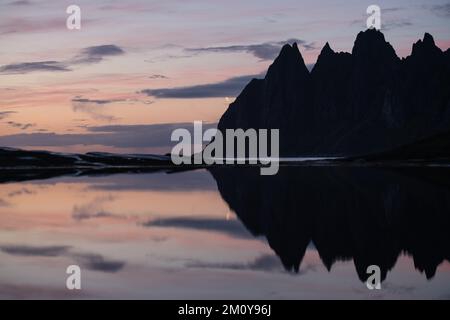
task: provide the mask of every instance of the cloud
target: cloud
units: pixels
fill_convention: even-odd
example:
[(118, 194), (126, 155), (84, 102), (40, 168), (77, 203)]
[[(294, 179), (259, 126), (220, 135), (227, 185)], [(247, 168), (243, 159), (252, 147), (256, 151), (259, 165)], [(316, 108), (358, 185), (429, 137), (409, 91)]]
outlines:
[(5, 122), (12, 127), (21, 129), (22, 130), (26, 130), (31, 127), (34, 127), (35, 125), (36, 124), (28, 123), (20, 123), (12, 121)]
[(114, 191), (152, 191), (177, 192), (181, 191), (188, 192), (200, 192), (216, 191), (218, 186), (207, 171), (186, 171), (184, 172), (178, 172), (175, 174), (168, 174), (164, 172), (152, 173), (129, 176), (125, 175), (121, 176), (110, 176), (106, 179), (100, 181), (100, 183), (93, 184), (89, 186), (89, 190)]
[(432, 12), (441, 17), (448, 18), (450, 17), (450, 2), (443, 4), (430, 5), (426, 5), (426, 8), (430, 9)]
[[(216, 263), (197, 261), (191, 261), (186, 263), (186, 267), (190, 268), (213, 269), (242, 270), (247, 270), (267, 272), (278, 272), (282, 273), (287, 272), (291, 272), (291, 270), (284, 268), (283, 265), (278, 256), (265, 254), (258, 257), (254, 260), (247, 263), (234, 262), (232, 263)], [(299, 270), (296, 274), (301, 275), (306, 274), (310, 272), (316, 272), (318, 266), (314, 264), (307, 264)]]
[(126, 100), (120, 99), (103, 99), (105, 100), (97, 99), (88, 99), (80, 97), (76, 97), (71, 100), (72, 104), (72, 108), (74, 112), (83, 112), (90, 115), (94, 119), (102, 121), (112, 122), (119, 119), (111, 115), (108, 115), (98, 110), (97, 106), (104, 106), (113, 103), (122, 102)]
[[(8, 18), (2, 19), (0, 22), (0, 35), (5, 35), (22, 33), (26, 33), (47, 32), (55, 30), (65, 30), (66, 26), (64, 16), (60, 16), (55, 18), (43, 19), (42, 18), (36, 19), (30, 17), (26, 18), (16, 17), (11, 16)], [(23, 4), (20, 8), (18, 4), (15, 8), (22, 10)]]
[(86, 104), (103, 105), (112, 103), (117, 102), (124, 101), (122, 100), (115, 100), (111, 99), (107, 100), (100, 100), (81, 98), (74, 98), (73, 100), (72, 98), (72, 103), (82, 104)]
[[(399, 28), (412, 26), (413, 24), (410, 20), (404, 19), (394, 18), (396, 19), (390, 18), (382, 20), (382, 22), (381, 27), (382, 31), (388, 31)], [(367, 17), (363, 17), (360, 19), (356, 19), (351, 21), (350, 24), (353, 25), (358, 25), (362, 27), (363, 29), (366, 28), (366, 21)]]
[(4, 246), (0, 246), (0, 251), (1, 251), (10, 255), (21, 256), (57, 257), (68, 257), (74, 260), (85, 268), (90, 270), (111, 273), (117, 272), (124, 268), (126, 264), (125, 261), (113, 260), (107, 259), (100, 254), (88, 253), (73, 253), (70, 246), (39, 246), (41, 247), (22, 245), (6, 245)]
[(25, 195), (30, 195), (35, 194), (35, 192), (24, 187), (18, 190), (14, 191), (8, 193), (8, 197), (12, 198), (13, 197), (22, 195), (27, 194)]
[(382, 28), (385, 32), (386, 31), (399, 28), (412, 26), (414, 24), (410, 21), (406, 20), (399, 21), (401, 20), (395, 20), (389, 21), (389, 20), (383, 24), (382, 23)]
[[(165, 124), (137, 125), (111, 125), (87, 127), (87, 133), (73, 134), (58, 134), (50, 132), (36, 132), (28, 134), (24, 133), (2, 136), (0, 136), (0, 145), (14, 147), (24, 147), (37, 146), (39, 147), (81, 145), (100, 145), (121, 148), (152, 148), (165, 147), (169, 148), (178, 142), (171, 142), (171, 135), (174, 129), (185, 128), (193, 133), (193, 123), (167, 123)], [(217, 124), (203, 123), (203, 129), (215, 128)]]
[[(403, 17), (399, 12), (400, 12), (406, 9), (403, 7), (392, 7), (388, 8), (381, 8), (381, 14), (384, 15), (384, 19), (382, 19), (381, 27), (382, 31), (388, 31), (399, 28), (405, 27), (409, 27), (413, 25), (412, 21)], [(366, 25), (367, 15), (361, 15), (361, 18), (350, 21), (350, 25), (357, 25), (361, 26), (364, 30), (367, 26)]]
[(41, 71), (55, 72), (71, 71), (67, 66), (60, 62), (56, 61), (43, 61), (39, 62), (28, 62), (12, 64), (4, 65), (0, 67), (0, 73), (7, 74), (22, 74)]
[(6, 246), (1, 246), (0, 249), (3, 252), (11, 255), (28, 256), (35, 256), (54, 257), (64, 255), (67, 253), (70, 248), (69, 246), (45, 246), (39, 247), (20, 245), (8, 245)]
[(192, 48), (188, 48), (184, 50), (195, 53), (212, 52), (245, 52), (253, 55), (258, 58), (262, 60), (271, 60), (275, 59), (278, 55), (283, 45), (287, 43), (291, 44), (295, 42), (306, 50), (310, 50), (315, 49), (314, 43), (309, 43), (304, 40), (292, 38), (285, 41), (272, 42), (268, 42), (259, 44), (241, 45), (221, 46), (214, 47)]
[(173, 217), (171, 218), (164, 218), (156, 219), (143, 223), (143, 226), (148, 227), (171, 228), (179, 228), (222, 233), (233, 237), (246, 239), (254, 237), (245, 228), (239, 220), (229, 220), (209, 218), (179, 217)]
[(104, 211), (99, 211), (94, 213), (82, 212), (74, 212), (72, 215), (73, 219), (79, 221), (91, 219), (102, 218), (112, 217), (113, 218), (121, 218), (121, 217), (112, 213)]
[(72, 256), (76, 261), (86, 268), (93, 271), (99, 271), (109, 273), (114, 273), (119, 271), (123, 269), (126, 265), (125, 261), (115, 260), (111, 260), (105, 259), (102, 255), (96, 254), (77, 254)]
[(388, 13), (401, 11), (405, 9), (406, 8), (400, 7), (392, 7), (390, 8), (383, 8), (381, 9), (382, 13)]
[(104, 203), (112, 202), (115, 198), (110, 195), (105, 197), (97, 197), (92, 201), (84, 205), (80, 206), (76, 205), (73, 209), (72, 216), (73, 219), (79, 221), (98, 218), (114, 217), (115, 218), (121, 218), (123, 217), (106, 211), (102, 207)]
[(0, 198), (0, 207), (9, 207), (10, 205), (8, 202)]
[(160, 74), (154, 74), (148, 77), (151, 79), (168, 79), (168, 77)]
[(110, 44), (106, 45), (94, 46), (85, 48), (81, 51), (79, 55), (78, 55), (72, 59), (71, 64), (85, 64), (98, 63), (102, 61), (106, 57), (123, 55), (125, 52), (123, 49), (115, 45)]
[(3, 111), (1, 112), (0, 113), (0, 120), (2, 120), (8, 117), (12, 114), (18, 113), (14, 111)]
[(187, 99), (202, 98), (225, 97), (236, 97), (253, 78), (257, 78), (262, 76), (262, 74), (257, 75), (249, 75), (230, 78), (223, 81), (209, 84), (170, 88), (148, 89), (142, 90), (141, 93), (147, 94), (147, 95), (162, 99)]
[(14, 63), (0, 66), (0, 74), (24, 74), (34, 72), (57, 72), (72, 71), (71, 67), (77, 65), (98, 63), (102, 61), (107, 57), (113, 56), (117, 56), (125, 54), (124, 50), (118, 46), (109, 44), (110, 45), (104, 45), (88, 47), (81, 50), (81, 52), (72, 59), (65, 61), (50, 61), (28, 62)]
[(283, 267), (278, 257), (273, 255), (263, 255), (258, 257), (253, 261), (246, 263), (215, 263), (196, 261), (187, 263), (185, 267), (192, 268), (218, 269), (241, 270), (247, 270), (269, 272), (284, 272)]
[(13, 1), (8, 3), (8, 5), (13, 6), (26, 6), (34, 4), (30, 1), (26, 0), (16, 0), (18, 1)]

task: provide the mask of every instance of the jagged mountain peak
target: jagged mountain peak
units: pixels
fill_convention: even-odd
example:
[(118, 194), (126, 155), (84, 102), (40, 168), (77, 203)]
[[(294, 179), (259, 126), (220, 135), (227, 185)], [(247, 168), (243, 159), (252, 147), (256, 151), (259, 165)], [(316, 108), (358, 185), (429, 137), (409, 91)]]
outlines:
[(426, 32), (424, 35), (423, 41), (424, 45), (429, 46), (434, 46), (435, 44), (434, 39), (432, 35)]
[(428, 33), (425, 33), (423, 38), (422, 40), (418, 40), (417, 42), (413, 44), (412, 53), (411, 55), (414, 56), (418, 55), (419, 56), (423, 56), (423, 55), (427, 56), (435, 54), (439, 54), (443, 51), (435, 45), (435, 43), (434, 39), (432, 35)]
[(372, 28), (364, 31), (360, 31), (357, 36), (355, 42), (355, 43), (365, 41), (371, 41), (386, 42), (384, 35), (381, 31), (380, 31), (376, 29)]
[(327, 41), (325, 45), (322, 49), (311, 73), (314, 77), (320, 70), (325, 71), (329, 69), (337, 66), (341, 63), (343, 59), (347, 60), (352, 56), (348, 53), (336, 53), (330, 46)]
[(325, 45), (322, 49), (320, 55), (324, 55), (333, 54), (335, 53), (330, 46), (328, 42), (327, 41)]
[(362, 31), (358, 34), (356, 39), (352, 50), (352, 54), (356, 57), (363, 56), (367, 58), (383, 56), (381, 57), (389, 58), (398, 59), (395, 51), (391, 44), (385, 40), (384, 34), (380, 31), (375, 29), (367, 29), (366, 31)]
[(280, 53), (271, 66), (270, 66), (266, 77), (276, 74), (281, 73), (286, 73), (290, 74), (294, 72), (301, 76), (309, 73), (302, 56), (298, 48), (297, 43), (294, 42), (292, 45), (286, 43), (282, 48)]

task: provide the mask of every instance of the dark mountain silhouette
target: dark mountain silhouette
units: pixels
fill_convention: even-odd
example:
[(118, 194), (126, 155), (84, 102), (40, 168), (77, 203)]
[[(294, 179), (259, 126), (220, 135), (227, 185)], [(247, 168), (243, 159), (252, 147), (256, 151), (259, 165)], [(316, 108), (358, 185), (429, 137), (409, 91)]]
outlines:
[(406, 145), (392, 150), (367, 156), (363, 159), (371, 162), (375, 161), (379, 161), (383, 162), (400, 160), (401, 162), (405, 159), (417, 161), (432, 162), (436, 163), (440, 162), (448, 164), (450, 159), (450, 131), (439, 134), (437, 134), (431, 137), (420, 140), (409, 145)]
[(270, 246), (280, 258), (287, 270), (298, 271), (308, 245), (312, 242), (317, 249), (324, 265), (330, 270), (336, 261), (353, 260), (359, 278), (363, 281), (367, 280), (366, 268), (371, 265), (377, 265), (381, 268), (383, 280), (395, 265), (399, 255), (404, 253), (412, 256), (415, 268), (430, 278), (434, 276), (437, 268), (444, 260), (450, 261), (450, 179), (448, 170), (444, 168), (405, 168), (395, 171), (371, 167), (282, 167), (276, 176), (261, 176), (257, 168), (245, 167), (234, 168), (218, 167), (209, 169), (217, 183), (221, 196), (254, 236), (265, 236)]
[(398, 58), (392, 46), (386, 41), (382, 33), (373, 29), (358, 33), (352, 53), (335, 53), (328, 43), (323, 48), (311, 73), (307, 69), (296, 44), (285, 45), (263, 79), (255, 79), (251, 81), (223, 115), (218, 125), (219, 130), (242, 128), (246, 129), (253, 128), (280, 129), (280, 153), (285, 156), (320, 155), (328, 156), (332, 155), (349, 156), (370, 154), (389, 150), (421, 140), (450, 130), (450, 50), (443, 52), (435, 44), (432, 36), (426, 33), (423, 40), (414, 43), (411, 55), (403, 59)]

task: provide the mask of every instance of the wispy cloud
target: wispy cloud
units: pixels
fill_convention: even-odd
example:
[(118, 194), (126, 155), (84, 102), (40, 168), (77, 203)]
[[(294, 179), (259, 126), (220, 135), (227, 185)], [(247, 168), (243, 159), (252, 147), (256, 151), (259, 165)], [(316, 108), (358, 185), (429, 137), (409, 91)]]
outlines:
[(0, 120), (2, 120), (8, 117), (13, 114), (18, 113), (14, 111), (3, 111), (1, 112), (0, 113)]
[(125, 267), (126, 263), (125, 261), (106, 259), (103, 255), (92, 253), (84, 253), (74, 252), (70, 246), (39, 246), (17, 245), (4, 245), (0, 247), (0, 251), (10, 255), (20, 256), (49, 257), (68, 257), (74, 260), (88, 270), (105, 272), (108, 273), (114, 273), (119, 271)]
[(26, 130), (30, 128), (35, 126), (35, 124), (31, 123), (21, 123), (13, 121), (9, 121), (6, 123), (12, 127), (17, 128), (22, 130)]
[(273, 255), (263, 255), (258, 257), (253, 261), (246, 263), (234, 262), (236, 263), (218, 263), (210, 262), (194, 261), (186, 263), (186, 267), (190, 268), (213, 269), (243, 270), (247, 270), (269, 272), (285, 272), (279, 258)]
[(27, 256), (38, 256), (53, 257), (60, 256), (67, 253), (71, 247), (67, 246), (38, 246), (40, 247), (21, 245), (6, 245), (4, 246), (0, 246), (0, 250), (5, 253), (12, 255)]
[(24, 187), (18, 190), (14, 191), (8, 193), (8, 197), (10, 197), (10, 198), (26, 194), (27, 195), (35, 194), (35, 192)]
[(450, 2), (447, 2), (449, 3), (432, 5), (426, 6), (433, 12), (437, 15), (442, 17), (449, 18), (450, 16)]
[(12, 1), (8, 3), (8, 5), (13, 6), (26, 6), (34, 4), (31, 1), (27, 0), (15, 0), (17, 1)]
[(71, 67), (77, 65), (99, 63), (107, 57), (123, 55), (126, 52), (121, 48), (115, 45), (102, 45), (98, 46), (93, 46), (82, 49), (80, 53), (73, 58), (65, 61), (49, 61), (27, 62), (14, 63), (0, 66), (0, 74), (24, 74), (34, 72), (53, 72), (72, 71)]
[(10, 206), (10, 203), (0, 198), (0, 207), (6, 207)]
[(112, 176), (104, 183), (95, 184), (90, 186), (88, 190), (96, 190), (104, 192), (131, 191), (153, 191), (178, 192), (181, 190), (188, 190), (191, 192), (201, 191), (199, 192), (213, 191), (217, 191), (217, 185), (211, 178), (208, 172), (204, 171), (199, 171), (195, 172), (191, 171), (186, 171), (186, 172), (174, 174), (158, 173), (153, 173), (150, 180), (146, 174), (131, 176)]
[(409, 27), (413, 25), (413, 24), (411, 21), (407, 20), (393, 20), (385, 22), (382, 26), (382, 29), (386, 31), (404, 27)]
[[(382, 31), (388, 31), (400, 28), (413, 26), (413, 22), (409, 19), (405, 18), (399, 14), (406, 9), (403, 7), (391, 7), (389, 8), (381, 8), (381, 12), (383, 16), (381, 27)], [(360, 19), (355, 19), (350, 21), (350, 25), (354, 25), (361, 26), (362, 30), (366, 28), (367, 15), (361, 15)]]
[(150, 74), (149, 79), (168, 79), (168, 77), (164, 75), (158, 74), (154, 74), (152, 75), (151, 76)]
[[(5, 19), (0, 22), (0, 34), (5, 35), (25, 33), (47, 32), (54, 30), (65, 30), (66, 27), (65, 22), (65, 17), (61, 15), (61, 17), (42, 19), (14, 17)], [(17, 7), (20, 5), (16, 5)]]
[(123, 217), (112, 213), (107, 211), (103, 209), (103, 204), (113, 201), (115, 198), (110, 195), (105, 197), (98, 197), (86, 204), (79, 206), (76, 205), (73, 209), (72, 215), (73, 219), (79, 221), (100, 218), (105, 218), (109, 217), (118, 218), (123, 218)]
[(106, 113), (97, 107), (105, 106), (112, 103), (125, 101), (120, 99), (89, 99), (80, 97), (76, 97), (72, 99), (72, 108), (74, 112), (82, 112), (87, 114), (96, 120), (110, 122), (118, 120), (115, 116), (104, 114)]
[(4, 65), (0, 67), (0, 73), (7, 74), (22, 74), (40, 71), (51, 72), (71, 71), (68, 66), (61, 62), (55, 61), (43, 61), (39, 62), (27, 62), (19, 63)]
[(126, 265), (125, 261), (107, 259), (101, 255), (97, 254), (76, 254), (72, 256), (75, 260), (89, 270), (98, 271), (109, 273), (114, 273), (119, 271), (123, 269)]
[(78, 97), (76, 97), (72, 99), (72, 103), (79, 104), (101, 105), (104, 105), (116, 102), (121, 102), (125, 100), (121, 99), (90, 99)]
[(98, 63), (102, 61), (106, 57), (123, 55), (125, 52), (123, 49), (115, 45), (110, 44), (108, 45), (92, 46), (83, 49), (80, 54), (73, 58), (69, 63), (72, 64), (87, 64)]
[[(240, 271), (241, 270), (247, 270), (267, 272), (278, 272), (282, 273), (290, 270), (283, 268), (283, 264), (281, 263), (280, 258), (274, 255), (261, 255), (254, 260), (246, 263), (237, 262), (225, 263), (204, 262), (200, 261), (190, 261), (186, 263), (186, 267), (190, 268), (213, 269), (223, 269)], [(303, 275), (310, 272), (317, 272), (317, 265), (309, 264), (300, 269), (296, 274)]]
[(192, 229), (202, 231), (217, 232), (239, 238), (253, 238), (249, 232), (245, 228), (239, 220), (229, 220), (208, 218), (192, 217), (173, 217), (171, 218), (166, 218), (156, 219), (143, 223), (143, 226), (148, 227), (173, 228), (177, 228)]
[[(382, 20), (382, 22), (381, 27), (382, 31), (388, 31), (404, 27), (408, 27), (413, 26), (413, 22), (409, 20), (404, 18), (399, 19), (399, 18), (393, 19), (395, 18), (387, 18)], [(350, 24), (352, 25), (356, 25), (361, 26), (362, 30), (366, 28), (366, 21), (367, 17), (363, 17), (360, 19), (356, 19), (351, 21)]]
[(220, 46), (214, 47), (192, 48), (188, 48), (184, 50), (195, 53), (210, 52), (245, 52), (253, 55), (258, 58), (262, 60), (272, 60), (277, 57), (283, 45), (287, 43), (291, 44), (295, 42), (306, 50), (310, 50), (315, 49), (314, 43), (305, 41), (306, 40), (292, 38), (285, 41), (271, 42), (267, 42), (259, 44), (240, 45)]
[[(51, 132), (22, 133), (4, 136), (0, 136), (0, 145), (20, 147), (29, 146), (49, 147), (54, 146), (65, 146), (85, 144), (88, 140), (90, 144), (121, 148), (157, 148), (164, 147), (169, 148), (176, 144), (170, 140), (171, 134), (175, 129), (181, 128), (185, 128), (193, 133), (193, 123), (167, 123), (165, 124), (137, 125), (116, 125), (98, 126), (86, 127), (87, 133), (73, 134), (58, 134)], [(205, 123), (203, 128), (209, 128), (216, 127), (216, 123), (210, 124)]]
[(233, 97), (237, 96), (248, 83), (254, 78), (261, 78), (262, 74), (257, 75), (247, 75), (230, 78), (223, 81), (214, 83), (190, 86), (169, 88), (149, 89), (142, 90), (141, 93), (161, 99), (185, 99), (202, 98), (225, 97)]

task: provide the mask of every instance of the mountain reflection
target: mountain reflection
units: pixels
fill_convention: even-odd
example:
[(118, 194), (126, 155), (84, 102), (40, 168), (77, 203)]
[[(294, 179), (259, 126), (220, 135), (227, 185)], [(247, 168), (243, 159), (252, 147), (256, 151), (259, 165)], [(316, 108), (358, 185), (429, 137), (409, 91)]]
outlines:
[(261, 176), (259, 168), (213, 168), (209, 170), (217, 183), (221, 196), (253, 235), (266, 237), (270, 246), (280, 258), (285, 268), (298, 272), (307, 247), (312, 242), (317, 249), (323, 263), (329, 271), (336, 261), (353, 260), (359, 278), (364, 282), (367, 278), (367, 266), (377, 265), (381, 268), (383, 281), (402, 253), (412, 256), (416, 269), (431, 279), (435, 274), (437, 267), (445, 260), (450, 260), (450, 187), (449, 170), (445, 168), (419, 168), (387, 169), (359, 167), (281, 167), (277, 176)]

